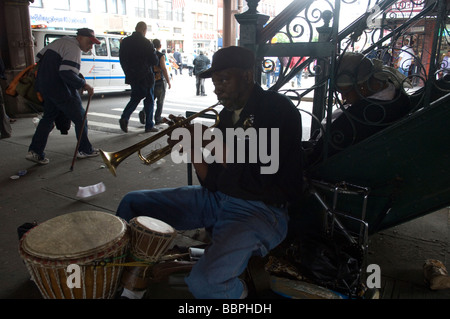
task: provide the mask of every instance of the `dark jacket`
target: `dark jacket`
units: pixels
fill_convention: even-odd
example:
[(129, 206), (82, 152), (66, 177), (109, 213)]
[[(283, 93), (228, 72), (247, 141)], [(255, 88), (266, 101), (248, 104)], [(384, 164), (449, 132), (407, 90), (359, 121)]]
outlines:
[[(159, 63), (153, 67), (153, 69), (155, 76), (155, 81), (167, 81), (167, 79), (165, 79), (162, 69)], [(156, 54), (159, 62), (161, 59), (161, 57), (165, 57), (166, 56), (162, 53), (158, 51), (156, 51)], [(164, 62), (165, 64), (165, 59)]]
[[(302, 163), (303, 158), (301, 146), (302, 130), (300, 113), (286, 96), (273, 91), (265, 91), (260, 86), (256, 85), (247, 104), (242, 111), (235, 125), (232, 121), (232, 113), (224, 108), (220, 113), (220, 121), (217, 127), (222, 133), (225, 140), (227, 129), (241, 128), (245, 130), (251, 127), (255, 128), (258, 134), (262, 134), (260, 129), (266, 129), (270, 136), (271, 128), (278, 129), (279, 139), (274, 138), (273, 142), (278, 146), (279, 164), (277, 172), (269, 174), (261, 174), (261, 167), (268, 166), (259, 160), (255, 162), (247, 157), (244, 163), (236, 159), (228, 163), (226, 168), (220, 163), (209, 163), (207, 176), (201, 184), (211, 191), (219, 191), (231, 196), (248, 200), (262, 201), (268, 204), (281, 204), (298, 199), (303, 192)], [(268, 136), (268, 154), (273, 154), (271, 150), (272, 138)], [(251, 137), (245, 141), (247, 156), (251, 141)], [(236, 157), (242, 154), (235, 151)], [(259, 144), (263, 136), (259, 135)], [(234, 146), (238, 147), (237, 141)], [(259, 146), (258, 152), (262, 151)]]
[(178, 65), (181, 65), (182, 64), (182, 60), (181, 53), (178, 51), (176, 51), (173, 55), (173, 56), (176, 61)]
[(203, 53), (201, 53), (194, 59), (193, 64), (194, 66), (193, 71), (194, 75), (196, 75), (205, 70), (206, 70), (211, 62), (210, 61)]
[(83, 78), (79, 76), (81, 57), (81, 52), (78, 41), (75, 38), (66, 36), (51, 43), (43, 48), (36, 56), (36, 60), (38, 63), (38, 70), (35, 85), (36, 91), (41, 93), (44, 98), (51, 97), (55, 103), (68, 103), (69, 100), (80, 100), (78, 90), (84, 86), (86, 82)]
[(133, 32), (132, 35), (127, 37), (122, 40), (119, 53), (120, 62), (126, 76), (125, 81), (126, 84), (131, 84), (138, 82), (141, 84), (146, 84), (151, 87), (154, 83), (153, 66), (159, 63), (153, 43), (146, 38), (139, 32)]

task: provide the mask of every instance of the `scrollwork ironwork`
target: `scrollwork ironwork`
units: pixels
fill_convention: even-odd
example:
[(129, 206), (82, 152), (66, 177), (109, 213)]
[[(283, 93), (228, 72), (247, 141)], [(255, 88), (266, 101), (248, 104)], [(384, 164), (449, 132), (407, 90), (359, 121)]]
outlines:
[[(449, 16), (438, 22), (436, 15), (429, 12), (436, 12), (440, 1), (412, 0), (393, 1), (385, 0), (369, 0), (365, 2), (357, 0), (341, 0), (338, 13), (334, 1), (320, 0), (308, 5), (276, 33), (274, 42), (292, 44), (317, 42), (319, 38), (318, 28), (329, 25), (330, 31), (327, 41), (332, 41), (336, 48), (336, 54), (332, 56), (309, 55), (307, 60), (302, 63), (291, 64), (293, 57), (305, 57), (304, 52), (290, 52), (284, 57), (272, 57), (269, 68), (264, 58), (265, 70), (274, 71), (276, 59), (284, 58), (285, 62), (281, 63), (277, 80), (270, 88), (290, 96), (298, 108), (317, 117), (311, 121), (326, 121), (326, 119), (310, 112), (310, 102), (300, 103), (319, 88), (327, 87), (332, 93), (324, 100), (329, 101), (331, 95), (334, 102), (330, 108), (327, 104), (323, 106), (325, 116), (332, 117), (331, 111), (336, 110), (347, 111), (341, 96), (335, 89), (333, 78), (327, 85), (326, 81), (316, 82), (313, 86), (294, 88), (288, 84), (299, 71), (307, 72), (311, 77), (319, 79), (322, 74), (328, 76), (332, 64), (336, 69), (339, 58), (346, 52), (359, 52), (370, 59), (380, 60), (385, 66), (391, 68), (389, 72), (404, 72), (405, 77), (397, 86), (399, 91), (408, 96), (411, 104), (410, 114), (424, 107), (424, 103), (450, 92), (450, 56), (444, 60), (443, 48), (450, 48), (450, 33), (447, 27)], [(361, 123), (371, 126), (381, 126), (385, 127), (395, 122), (391, 120), (387, 121), (387, 106), (384, 102), (372, 103), (363, 107), (362, 117), (348, 116), (354, 127)], [(436, 48), (431, 46), (433, 34), (437, 29), (441, 29)], [(352, 14), (352, 21), (348, 21), (341, 16), (358, 11), (360, 19), (356, 20), (358, 16)], [(407, 40), (411, 41), (414, 52), (405, 47)], [(376, 120), (366, 114), (376, 113), (380, 116)], [(334, 17), (339, 16), (339, 29), (336, 33), (337, 24)], [(340, 32), (349, 24), (349, 32)], [(426, 88), (430, 84), (429, 97)], [(331, 19), (326, 12), (332, 12)], [(399, 56), (407, 57), (400, 61)], [(396, 102), (397, 96), (391, 100)], [(334, 135), (332, 142), (337, 140)]]

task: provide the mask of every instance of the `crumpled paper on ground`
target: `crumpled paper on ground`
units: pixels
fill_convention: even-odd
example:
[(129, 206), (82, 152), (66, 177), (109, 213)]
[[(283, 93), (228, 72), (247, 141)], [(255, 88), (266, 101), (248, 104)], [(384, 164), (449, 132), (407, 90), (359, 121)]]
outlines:
[(79, 187), (78, 191), (76, 196), (81, 198), (85, 198), (89, 197), (105, 192), (106, 188), (103, 182), (101, 182), (97, 184), (84, 187)]

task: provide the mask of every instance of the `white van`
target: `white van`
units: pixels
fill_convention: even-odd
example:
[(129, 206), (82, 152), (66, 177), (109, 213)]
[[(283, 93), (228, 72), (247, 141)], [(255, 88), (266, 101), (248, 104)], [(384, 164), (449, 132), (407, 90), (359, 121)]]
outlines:
[[(125, 83), (125, 76), (120, 64), (119, 55), (120, 42), (124, 35), (108, 34), (96, 34), (97, 39), (102, 43), (95, 44), (90, 52), (86, 53), (82, 52), (80, 71), (90, 85), (94, 87), (95, 93), (130, 90), (130, 86)], [(75, 36), (77, 32), (41, 29), (33, 29), (32, 34), (34, 38), (34, 52), (36, 54), (46, 45), (57, 39), (67, 35), (71, 36)]]

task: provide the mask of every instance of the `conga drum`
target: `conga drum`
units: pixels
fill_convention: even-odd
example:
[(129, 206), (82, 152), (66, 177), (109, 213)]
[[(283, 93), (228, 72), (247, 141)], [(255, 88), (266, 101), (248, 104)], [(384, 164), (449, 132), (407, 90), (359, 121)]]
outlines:
[(119, 266), (126, 260), (130, 238), (127, 223), (120, 218), (111, 214), (97, 211), (80, 211), (59, 216), (42, 223), (28, 231), (21, 239), (19, 245), (19, 252), (25, 263), (29, 272), (44, 298), (49, 299), (105, 299), (114, 297), (122, 274), (123, 266)]
[(124, 287), (130, 290), (146, 290), (151, 280), (151, 268), (152, 264), (160, 260), (161, 256), (167, 251), (176, 236), (176, 231), (168, 224), (160, 220), (145, 216), (140, 216), (134, 218), (129, 221), (130, 233), (131, 233), (130, 254), (127, 262), (142, 262), (142, 266), (129, 266), (124, 269), (122, 280)]

